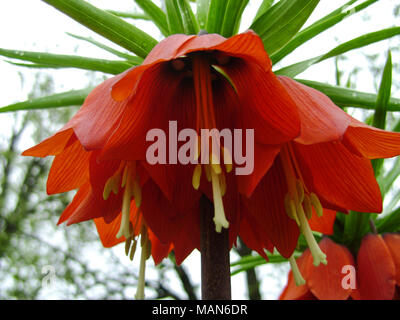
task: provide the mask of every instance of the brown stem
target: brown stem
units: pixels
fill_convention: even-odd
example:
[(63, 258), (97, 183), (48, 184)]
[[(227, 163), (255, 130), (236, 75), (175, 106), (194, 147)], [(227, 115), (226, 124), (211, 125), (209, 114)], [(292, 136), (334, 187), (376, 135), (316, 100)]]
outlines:
[(212, 202), (207, 198), (204, 195), (201, 200), (201, 282), (202, 300), (231, 300), (231, 282), (230, 271), (229, 248), (229, 231), (224, 228), (220, 234), (215, 231), (215, 225), (213, 220), (214, 212), (214, 208)]

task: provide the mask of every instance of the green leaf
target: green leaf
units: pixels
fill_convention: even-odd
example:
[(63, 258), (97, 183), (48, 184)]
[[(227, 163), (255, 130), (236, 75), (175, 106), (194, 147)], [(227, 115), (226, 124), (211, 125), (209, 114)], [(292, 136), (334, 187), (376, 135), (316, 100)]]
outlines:
[[(307, 80), (295, 79), (298, 81), (317, 90), (318, 90), (330, 97), (332, 101), (336, 104), (341, 107), (353, 107), (357, 108), (374, 110), (376, 107), (377, 95), (375, 94), (367, 93), (347, 88), (335, 86), (330, 85), (319, 82)], [(387, 105), (387, 110), (391, 112), (400, 111), (400, 99), (395, 98), (391, 98)]]
[(32, 99), (26, 101), (13, 104), (0, 108), (0, 113), (8, 112), (12, 112), (22, 110), (44, 109), (53, 108), (71, 106), (77, 106), (82, 105), (87, 96), (93, 88), (86, 88), (88, 89), (70, 91), (62, 93), (54, 94), (49, 96)]
[(255, 21), (269, 9), (272, 5), (274, 1), (275, 0), (263, 0), (263, 1), (258, 10), (253, 20), (253, 22)]
[(0, 47), (0, 55), (20, 60), (29, 61), (49, 68), (53, 67), (60, 68), (76, 68), (95, 71), (98, 71), (111, 74), (118, 74), (132, 67), (132, 64), (125, 61), (116, 61), (101, 59), (97, 59), (78, 56), (53, 54), (40, 52), (23, 51), (2, 49)]
[(135, 1), (140, 8), (145, 12), (159, 29), (164, 36), (168, 36), (169, 34), (169, 29), (166, 15), (162, 9), (161, 9), (155, 4), (150, 0), (135, 0)]
[(191, 8), (190, 3), (186, 0), (178, 0), (178, 2), (180, 10), (182, 16), (182, 20), (184, 28), (186, 34), (191, 34), (191, 35), (199, 33), (200, 29), (199, 25)]
[(207, 19), (209, 10), (210, 2), (212, 0), (198, 0), (196, 1), (197, 5), (197, 9), (196, 12), (197, 18), (199, 25), (200, 29), (206, 29)]
[(118, 17), (124, 18), (128, 18), (138, 20), (151, 20), (151, 19), (147, 14), (131, 12), (124, 12), (112, 10), (105, 10), (105, 11), (114, 15)]
[(345, 10), (350, 6), (358, 0), (352, 0), (347, 3), (323, 18), (314, 23), (310, 26), (301, 31), (294, 36), (292, 40), (288, 43), (281, 49), (270, 57), (274, 64), (278, 62), (301, 45), (323, 32), (345, 19), (362, 10), (366, 8), (379, 0), (370, 0), (366, 1), (355, 7), (351, 10)]
[(127, 60), (134, 65), (139, 65), (143, 62), (143, 58), (135, 56), (119, 51), (101, 43), (89, 37), (85, 37), (73, 34), (67, 32), (68, 35), (79, 40), (82, 40), (90, 43), (98, 47), (115, 55), (121, 58), (123, 58)]
[(45, 2), (59, 10), (78, 22), (115, 43), (143, 58), (145, 58), (150, 51), (158, 43), (155, 39), (141, 30), (112, 14), (96, 7), (82, 0), (42, 0)]
[(310, 66), (330, 58), (340, 55), (349, 51), (363, 47), (392, 37), (400, 34), (400, 27), (393, 27), (390, 28), (366, 34), (344, 43), (338, 46), (327, 53), (304, 61), (302, 61), (275, 71), (276, 74), (289, 76), (290, 77), (294, 77), (309, 68)]
[(400, 208), (399, 208), (394, 211), (385, 216), (385, 217), (377, 219), (375, 222), (377, 229), (379, 233), (392, 232), (396, 232), (400, 231)]
[(236, 33), (239, 27), (242, 15), (244, 10), (248, 4), (249, 0), (229, 0), (225, 14), (221, 30), (221, 35), (225, 37), (230, 37)]
[(220, 34), (221, 32), (222, 25), (229, 0), (211, 0), (209, 7), (208, 16), (207, 18), (206, 29), (208, 33), (216, 33)]
[(169, 29), (169, 33), (172, 34), (185, 33), (182, 17), (179, 6), (177, 0), (165, 0), (165, 4), (166, 8), (168, 25)]
[(311, 0), (307, 1), (301, 0), (281, 0), (254, 21), (250, 28), (256, 32), (261, 38), (263, 40), (264, 46), (270, 56), (281, 48), (294, 37), (307, 20), (319, 2), (319, 0)]
[[(357, 108), (374, 110), (376, 107), (377, 95), (375, 94), (367, 93), (347, 88), (335, 86), (314, 81), (298, 79), (296, 80), (321, 92), (327, 95), (336, 104), (341, 107), (353, 107)], [(400, 111), (400, 99), (391, 98), (387, 105), (387, 110), (393, 112)]]
[(400, 157), (396, 158), (395, 162), (391, 168), (385, 175), (381, 182), (381, 187), (382, 195), (386, 195), (389, 191), (396, 179), (399, 177), (400, 173)]
[[(384, 69), (378, 93), (375, 112), (372, 125), (377, 128), (385, 129), (386, 125), (387, 108), (390, 98), (391, 94), (392, 80), (392, 63), (391, 52), (389, 51), (387, 60)], [(383, 164), (384, 159), (372, 159), (372, 164), (376, 177), (379, 177)]]

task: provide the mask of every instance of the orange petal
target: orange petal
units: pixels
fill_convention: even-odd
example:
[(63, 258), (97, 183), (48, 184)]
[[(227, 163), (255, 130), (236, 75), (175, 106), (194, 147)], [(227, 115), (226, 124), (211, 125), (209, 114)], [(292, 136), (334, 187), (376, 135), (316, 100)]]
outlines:
[(284, 207), (284, 198), (288, 191), (285, 179), (281, 178), (285, 176), (283, 170), (279, 155), (271, 168), (258, 185), (250, 198), (242, 200), (246, 206), (246, 210), (250, 214), (256, 222), (260, 230), (264, 230), (263, 234), (265, 235), (267, 241), (271, 241), (284, 258), (289, 258), (295, 249), (297, 244), (299, 233), (299, 229), (295, 221), (288, 216)]
[(164, 244), (161, 242), (159, 240), (155, 235), (149, 228), (148, 230), (149, 238), (151, 242), (151, 252), (155, 265), (156, 265), (160, 264), (163, 259), (166, 258), (173, 249), (173, 245), (171, 244)]
[[(288, 277), (288, 282), (285, 288), (278, 299), (283, 300), (305, 300), (312, 299), (310, 293), (309, 287), (308, 287), (307, 283), (303, 285), (299, 286), (296, 285), (293, 276), (292, 271), (290, 271)], [(303, 254), (296, 260), (299, 270), (304, 278), (309, 265), (312, 264), (312, 257), (309, 248), (303, 252)]]
[(400, 133), (396, 133), (383, 130), (369, 126), (351, 117), (351, 123), (344, 136), (343, 143), (350, 151), (360, 156), (371, 159), (382, 158), (388, 158), (396, 156), (400, 154)]
[(398, 233), (392, 233), (390, 234), (384, 234), (383, 238), (389, 250), (392, 257), (392, 259), (394, 263), (396, 271), (396, 282), (399, 287), (400, 285), (400, 234)]
[(239, 116), (245, 127), (254, 129), (255, 139), (257, 142), (270, 145), (277, 145), (291, 140), (300, 134), (300, 121), (296, 105), (272, 71), (263, 68), (249, 60), (242, 59), (232, 62), (232, 65), (222, 67), (234, 84), (236, 88), (241, 107)]
[(296, 158), (300, 165), (302, 174), (308, 188), (319, 196), (321, 200), (325, 201), (339, 207), (360, 212), (382, 212), (382, 200), (379, 187), (376, 181), (370, 161), (356, 156), (350, 152), (339, 142), (328, 142), (308, 146), (296, 143), (294, 145), (296, 154)]
[(336, 217), (337, 211), (326, 209), (323, 210), (323, 214), (322, 217), (318, 217), (316, 213), (314, 207), (313, 209), (312, 217), (309, 221), (309, 224), (312, 230), (318, 232), (322, 233), (325, 235), (329, 235), (333, 234), (333, 227)]
[(180, 34), (176, 34), (168, 37), (157, 44), (148, 55), (141, 66), (132, 68), (126, 71), (119, 81), (115, 82), (111, 91), (113, 99), (120, 101), (126, 100), (129, 96), (137, 90), (139, 81), (144, 73), (153, 66), (162, 62), (172, 60), (180, 56), (179, 49), (183, 44), (194, 37)]
[(351, 266), (355, 269), (354, 264), (354, 260), (351, 254), (346, 247), (337, 244), (328, 238), (324, 238), (319, 244), (320, 248), (327, 256), (328, 263), (326, 266), (321, 264), (317, 267), (311, 264), (307, 267), (310, 269), (306, 272), (306, 278), (307, 284), (313, 294), (320, 300), (347, 300), (352, 290), (351, 288), (345, 289), (342, 285), (343, 278), (347, 275), (343, 271), (343, 267), (347, 266)]
[(60, 224), (68, 220), (71, 216), (83, 202), (87, 201), (86, 199), (88, 198), (91, 191), (91, 188), (89, 182), (88, 182), (81, 186), (75, 195), (72, 201), (66, 208), (61, 215), (58, 224)]
[(296, 142), (304, 144), (312, 144), (331, 141), (340, 139), (345, 132), (350, 122), (347, 114), (333, 103), (326, 95), (312, 88), (306, 86), (287, 77), (280, 76), (278, 78), (296, 104), (298, 108), (301, 124), (301, 135), (295, 139)]
[(84, 103), (78, 112), (67, 124), (67, 126), (73, 127), (75, 133), (82, 144), (87, 150), (99, 149), (105, 145), (109, 138), (118, 126), (122, 116), (129, 103), (129, 99), (123, 102), (118, 102), (113, 99), (111, 95), (111, 87), (124, 76), (124, 73), (104, 81), (89, 94)]
[(243, 214), (243, 217), (240, 223), (239, 235), (242, 240), (246, 245), (249, 248), (255, 251), (267, 261), (268, 261), (268, 257), (264, 250), (265, 249), (271, 252), (273, 251), (274, 247), (271, 242), (267, 243), (263, 242), (259, 234), (259, 230), (253, 228), (250, 222), (251, 216), (247, 214)]
[(357, 257), (357, 271), (358, 289), (361, 300), (390, 300), (393, 298), (395, 291), (395, 280), (396, 272), (394, 263), (390, 252), (383, 239), (380, 235), (375, 235), (369, 234), (363, 238)]
[(59, 132), (44, 140), (37, 145), (27, 150), (22, 153), (23, 156), (44, 157), (51, 155), (58, 155), (63, 151), (74, 132), (71, 128), (68, 129), (59, 131)]
[(120, 243), (125, 241), (124, 237), (117, 239), (116, 236), (118, 232), (120, 227), (121, 219), (122, 215), (120, 214), (109, 224), (106, 223), (103, 218), (100, 218), (94, 219), (95, 224), (101, 241), (104, 247), (109, 248), (114, 246)]
[(63, 151), (55, 157), (50, 170), (47, 182), (47, 192), (49, 195), (53, 194), (66, 192), (78, 188), (88, 180), (89, 176), (89, 160), (90, 152), (85, 151), (79, 141), (73, 135), (74, 142), (69, 144)]
[[(103, 153), (100, 159), (111, 159), (122, 158), (128, 160), (146, 160), (146, 150), (155, 142), (150, 141), (146, 141), (146, 136), (151, 129), (159, 128), (168, 133), (169, 120), (176, 120), (176, 114), (190, 110), (190, 105), (185, 108), (178, 109), (177, 106), (181, 100), (174, 99), (181, 92), (177, 90), (179, 87), (181, 77), (174, 76), (174, 72), (171, 68), (160, 65), (156, 65), (145, 72), (141, 78), (138, 88), (137, 93), (126, 110), (118, 127), (114, 132), (103, 149)], [(184, 94), (185, 98), (188, 95)]]

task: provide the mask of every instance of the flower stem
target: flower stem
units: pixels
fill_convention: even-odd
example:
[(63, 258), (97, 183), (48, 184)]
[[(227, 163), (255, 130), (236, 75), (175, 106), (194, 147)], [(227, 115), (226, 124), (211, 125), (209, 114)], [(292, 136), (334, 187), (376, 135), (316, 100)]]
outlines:
[(205, 195), (201, 199), (201, 257), (201, 280), (202, 300), (231, 300), (231, 283), (230, 270), (229, 247), (229, 231), (226, 229), (222, 229), (221, 233), (217, 233), (215, 229), (215, 224), (213, 220), (214, 212), (213, 204)]

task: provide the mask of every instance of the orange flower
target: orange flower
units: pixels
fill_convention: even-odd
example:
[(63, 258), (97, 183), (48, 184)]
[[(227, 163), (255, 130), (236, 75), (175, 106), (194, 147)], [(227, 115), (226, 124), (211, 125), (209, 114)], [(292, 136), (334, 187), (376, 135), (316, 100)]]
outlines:
[[(33, 156), (56, 155), (50, 172), (47, 187), (49, 194), (78, 189), (76, 197), (60, 218), (69, 224), (102, 217), (107, 225), (111, 223), (121, 214), (117, 238), (133, 236), (129, 226), (132, 200), (139, 208), (146, 225), (164, 245), (174, 247), (178, 264), (195, 248), (200, 248), (199, 209), (200, 198), (203, 193), (214, 202), (216, 231), (229, 227), (231, 247), (239, 234), (254, 249), (262, 254), (264, 249), (276, 248), (294, 264), (293, 253), (300, 231), (305, 235), (317, 264), (326, 263), (325, 256), (314, 240), (308, 221), (312, 215), (325, 216), (319, 220), (319, 229), (331, 228), (336, 210), (381, 211), (381, 198), (369, 159), (379, 157), (390, 157), (400, 153), (400, 135), (369, 127), (353, 119), (331, 102), (326, 96), (291, 79), (273, 75), (271, 62), (260, 39), (252, 30), (227, 39), (215, 34), (194, 36), (173, 35), (160, 42), (151, 52), (142, 64), (104, 82), (91, 92), (79, 112), (57, 133), (23, 154)], [(212, 150), (209, 164), (180, 164), (171, 158), (169, 164), (150, 165), (146, 159), (146, 153), (151, 144), (146, 138), (148, 132), (156, 127), (168, 133), (170, 121), (176, 121), (179, 129), (192, 128), (200, 135), (201, 129), (253, 129), (255, 138), (254, 155), (254, 172), (249, 175), (235, 176), (231, 171), (240, 164), (235, 162), (222, 165), (214, 160)], [(221, 143), (220, 150), (225, 156), (228, 152)], [(197, 157), (203, 156), (201, 147)]]
[[(174, 35), (167, 38), (155, 47), (142, 64), (102, 83), (90, 93), (81, 109), (59, 132), (22, 154), (41, 157), (55, 155), (46, 188), (49, 194), (79, 189), (74, 199), (62, 216), (60, 222), (66, 221), (70, 224), (102, 217), (107, 224), (113, 223), (122, 211), (121, 222), (116, 236), (130, 238), (129, 217), (131, 198), (135, 200), (147, 225), (165, 245), (173, 244), (178, 263), (195, 248), (199, 248), (199, 200), (203, 192), (214, 201), (216, 229), (230, 228), (231, 246), (237, 236), (240, 214), (238, 191), (249, 195), (272, 164), (281, 144), (290, 141), (299, 134), (300, 124), (296, 106), (278, 79), (271, 70), (272, 66), (261, 40), (254, 32), (250, 31), (227, 39), (215, 34), (196, 36)], [(255, 129), (255, 152), (257, 162), (253, 174), (246, 176), (232, 176), (232, 164), (221, 165), (212, 162), (208, 165), (183, 165), (178, 163), (150, 165), (146, 160), (146, 152), (150, 144), (145, 138), (150, 129), (158, 128), (168, 132), (169, 121), (177, 121), (179, 128), (191, 128), (200, 133), (200, 129)], [(120, 186), (122, 176), (127, 178), (126, 186)], [(226, 152), (221, 144), (222, 153)]]
[(364, 237), (357, 255), (356, 261), (346, 247), (335, 243), (326, 237), (320, 243), (320, 247), (326, 252), (329, 262), (327, 266), (322, 265), (315, 267), (312, 262), (311, 252), (307, 249), (297, 261), (300, 271), (306, 280), (306, 284), (296, 287), (293, 272), (289, 272), (288, 283), (279, 298), (283, 300), (300, 300), (307, 299), (334, 300), (356, 299), (369, 300), (385, 300), (398, 299), (400, 291), (400, 234), (387, 234), (383, 236), (370, 234)]
[[(240, 233), (245, 238), (251, 237), (248, 232), (257, 232), (260, 236), (260, 241), (266, 248), (271, 241), (280, 253), (294, 262), (292, 254), (297, 244), (299, 233), (304, 235), (311, 250), (315, 265), (326, 262), (325, 253), (317, 246), (308, 223), (314, 212), (319, 216), (328, 215), (332, 218), (326, 227), (331, 228), (334, 219), (335, 211), (347, 212), (351, 210), (362, 212), (382, 212), (382, 200), (380, 190), (375, 178), (370, 159), (392, 157), (400, 153), (400, 134), (382, 130), (363, 124), (350, 116), (338, 107), (324, 94), (286, 77), (278, 78), (296, 104), (301, 122), (301, 134), (293, 140), (283, 145), (271, 168), (258, 185), (249, 199), (243, 199), (252, 227)], [(326, 233), (322, 225), (322, 233)]]

